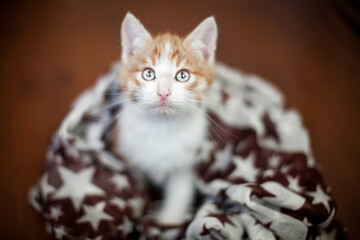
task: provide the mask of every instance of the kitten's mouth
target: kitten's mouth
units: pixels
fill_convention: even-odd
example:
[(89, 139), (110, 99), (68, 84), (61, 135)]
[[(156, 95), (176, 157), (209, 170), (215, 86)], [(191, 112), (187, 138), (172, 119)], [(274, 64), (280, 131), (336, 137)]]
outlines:
[(163, 109), (167, 109), (172, 107), (170, 103), (167, 101), (161, 101), (158, 106), (159, 108)]
[(171, 110), (173, 110), (173, 106), (168, 102), (161, 102), (155, 107), (161, 112), (167, 112)]

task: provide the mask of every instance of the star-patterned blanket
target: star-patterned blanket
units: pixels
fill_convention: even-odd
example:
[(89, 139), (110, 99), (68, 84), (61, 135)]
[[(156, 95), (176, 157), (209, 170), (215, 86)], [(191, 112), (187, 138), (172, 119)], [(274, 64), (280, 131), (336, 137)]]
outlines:
[(117, 62), (108, 73), (101, 77), (96, 85), (79, 97), (55, 134), (47, 152), (47, 160), (40, 181), (29, 191), (29, 200), (32, 206), (43, 215), (46, 221), (46, 229), (54, 239), (194, 239), (288, 239), (294, 240), (309, 239), (345, 239), (346, 235), (342, 226), (334, 219), (336, 207), (329, 188), (324, 181), (311, 151), (308, 133), (301, 120), (300, 116), (284, 99), (277, 89), (256, 76), (245, 74), (218, 63), (216, 65), (216, 78), (209, 94), (207, 114), (209, 118), (208, 138), (198, 155), (197, 176), (198, 195), (193, 210), (189, 212), (187, 221), (180, 226), (160, 226), (153, 219), (162, 196), (155, 197), (157, 191), (147, 185), (144, 176), (111, 151), (111, 140), (116, 131), (115, 122), (117, 114), (121, 111), (121, 93), (116, 80), (121, 65)]

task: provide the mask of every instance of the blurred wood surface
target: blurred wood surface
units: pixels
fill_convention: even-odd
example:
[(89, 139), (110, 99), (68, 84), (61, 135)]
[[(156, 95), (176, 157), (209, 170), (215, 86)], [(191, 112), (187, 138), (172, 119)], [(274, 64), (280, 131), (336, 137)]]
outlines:
[(210, 15), (215, 15), (219, 28), (219, 37), (217, 55), (218, 60), (245, 71), (258, 74), (276, 85), (286, 96), (291, 104), (300, 111), (310, 132), (315, 157), (322, 164), (325, 177), (339, 206), (338, 216), (349, 229), (350, 239), (356, 239), (360, 213), (360, 176), (360, 68), (359, 9), (352, 8), (357, 4), (336, 4), (340, 1), (288, 1), (284, 0), (268, 1), (218, 1), (214, 0), (188, 1), (133, 1), (65, 0), (61, 1), (0, 1), (0, 127), (0, 239), (47, 239), (41, 217), (27, 204), (27, 191), (39, 178), (44, 161), (45, 150), (52, 134), (59, 125), (74, 98), (86, 88), (93, 85), (96, 78), (114, 61), (118, 59), (120, 51), (119, 28), (125, 13), (130, 10), (138, 17), (151, 32), (171, 31), (184, 35), (196, 26), (201, 20)]

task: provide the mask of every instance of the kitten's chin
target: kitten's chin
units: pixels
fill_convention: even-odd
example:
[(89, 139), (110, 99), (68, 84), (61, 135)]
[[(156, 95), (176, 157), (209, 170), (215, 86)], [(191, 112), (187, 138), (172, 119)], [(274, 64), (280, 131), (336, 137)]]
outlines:
[(160, 103), (150, 108), (149, 111), (150, 112), (155, 115), (159, 116), (170, 117), (178, 117), (182, 116), (189, 115), (189, 113), (185, 111), (181, 108), (170, 103)]
[(175, 107), (168, 104), (161, 103), (163, 104), (158, 105), (153, 109), (156, 114), (166, 116), (174, 116), (179, 115), (180, 112), (179, 109), (175, 108)]

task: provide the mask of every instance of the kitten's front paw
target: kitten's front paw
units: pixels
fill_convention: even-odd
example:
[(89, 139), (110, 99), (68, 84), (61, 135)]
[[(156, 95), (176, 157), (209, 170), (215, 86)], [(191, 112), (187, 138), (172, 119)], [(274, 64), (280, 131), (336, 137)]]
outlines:
[(158, 214), (157, 219), (158, 224), (165, 226), (178, 226), (183, 224), (186, 220), (184, 214), (174, 213), (162, 211)]

